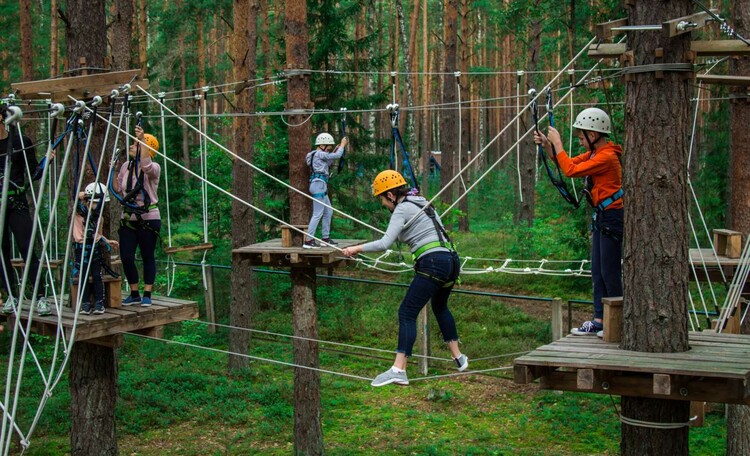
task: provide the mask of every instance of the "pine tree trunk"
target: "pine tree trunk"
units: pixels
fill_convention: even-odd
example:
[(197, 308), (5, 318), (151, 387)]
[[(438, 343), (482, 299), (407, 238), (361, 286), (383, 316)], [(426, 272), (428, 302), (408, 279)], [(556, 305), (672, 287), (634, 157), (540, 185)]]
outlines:
[(139, 64), (141, 72), (141, 77), (145, 79), (148, 75), (147, 45), (148, 41), (147, 16), (147, 0), (139, 0), (139, 12), (138, 16), (139, 28)]
[(34, 79), (33, 68), (33, 45), (31, 19), (31, 0), (19, 0), (19, 10), (21, 57), (22, 81), (29, 81)]
[(428, 5), (426, 0), (423, 4), (422, 21), (422, 69), (423, 73), (421, 82), (422, 86), (421, 103), (424, 107), (422, 112), (421, 121), (421, 141), (422, 151), (421, 155), (422, 181), (421, 185), (424, 194), (428, 194), (428, 187), (430, 171), (430, 161), (431, 147), (429, 131), (430, 115), (430, 110), (426, 107), (428, 103), (431, 80), (429, 73), (430, 69), (429, 60), (428, 19)]
[(73, 348), (70, 358), (69, 376), (71, 399), (71, 455), (76, 456), (101, 455), (118, 455), (117, 446), (115, 412), (115, 405), (118, 394), (117, 371), (117, 359), (115, 349), (79, 341)]
[(133, 10), (133, 5), (132, 0), (116, 0), (111, 4), (114, 11), (111, 24), (112, 36), (112, 68), (115, 72), (130, 69), (131, 63), (132, 48)]
[[(625, 115), (626, 128), (623, 179), (623, 186), (627, 196), (625, 200), (625, 232), (623, 248), (624, 319), (622, 349), (658, 353), (681, 352), (688, 350), (687, 316), (689, 265), (688, 248), (689, 204), (686, 174), (690, 127), (689, 116), (691, 92), (689, 82), (678, 72), (665, 72), (663, 79), (657, 80), (654, 73), (636, 74), (633, 82), (627, 83)], [(639, 455), (688, 455), (688, 427), (666, 430), (622, 424), (622, 456)], [(629, 49), (635, 49), (635, 65), (655, 64), (655, 48), (663, 48), (665, 62), (686, 62), (690, 41), (690, 34), (665, 39), (660, 34), (631, 33), (627, 40)], [(622, 415), (629, 418), (658, 423), (687, 423), (689, 416), (689, 402), (645, 399), (622, 396)], [(691, 0), (638, 2), (629, 11), (629, 24), (657, 23), (691, 14), (693, 6)], [(668, 154), (654, 153), (669, 150)]]
[[(457, 110), (451, 109), (441, 110), (440, 134), (441, 154), (441, 187), (445, 188), (448, 183), (455, 175), (454, 161), (457, 153), (457, 142), (459, 125), (457, 125)], [(457, 69), (458, 0), (444, 0), (443, 34), (444, 54), (444, 66), (443, 72), (447, 74), (453, 74)], [(457, 91), (454, 77), (443, 76), (443, 103), (448, 104), (457, 102)], [(455, 199), (455, 183), (441, 195), (441, 199), (444, 203), (451, 204)]]
[[(57, 77), (59, 69), (59, 62), (58, 21), (57, 0), (51, 0), (50, 17), (50, 70), (49, 77), (53, 78)], [(4, 47), (0, 41), (0, 47)]]
[[(234, 0), (234, 33), (233, 38), (234, 80), (251, 80), (256, 78), (257, 28), (257, 20), (259, 9), (258, 0)], [(240, 328), (250, 328), (252, 323), (251, 318), (255, 307), (256, 299), (253, 291), (257, 282), (250, 263), (246, 258), (236, 255), (232, 255), (231, 286), (232, 304), (230, 308), (230, 326)], [(255, 211), (233, 199), (232, 204), (232, 249), (240, 248), (256, 242), (256, 222)], [(240, 158), (252, 163), (254, 159), (255, 132), (252, 118), (237, 116), (233, 118), (234, 142), (234, 149)], [(254, 174), (252, 168), (236, 159), (233, 165), (232, 193), (242, 200), (253, 202)], [(245, 354), (249, 352), (250, 334), (247, 330), (230, 330), (229, 347), (231, 352)], [(255, 90), (245, 89), (236, 96), (235, 109), (238, 113), (255, 113)], [(229, 359), (229, 370), (235, 370), (248, 367), (250, 361), (247, 357), (231, 355)]]
[[(462, 74), (461, 80), (462, 84), (456, 89), (461, 91), (461, 126), (460, 124), (462, 142), (461, 147), (457, 150), (458, 164), (457, 173), (464, 169), (470, 159), (469, 151), (472, 149), (471, 120), (472, 109), (465, 109), (465, 103), (470, 100), (471, 88), (471, 82), (467, 73), (469, 69), (471, 50), (471, 40), (469, 22), (469, 4), (468, 0), (462, 0), (460, 9), (461, 47), (461, 58), (459, 67)], [(458, 220), (459, 231), (469, 232), (469, 194), (464, 194), (471, 184), (471, 171), (467, 169), (462, 174), (462, 182), (459, 187), (459, 195), (464, 195), (459, 202), (458, 207), (461, 213)]]
[[(295, 365), (319, 368), (319, 348), (316, 339), (318, 339), (316, 291), (316, 269), (291, 268), (294, 334), (296, 338), (293, 343), (294, 361)], [(323, 455), (323, 441), (321, 417), (320, 372), (310, 369), (295, 367), (294, 371), (295, 397), (294, 417), (295, 455)]]
[[(728, 228), (741, 232), (745, 241), (750, 233), (750, 200), (746, 197), (750, 192), (750, 169), (744, 165), (750, 158), (750, 134), (747, 128), (750, 117), (750, 107), (745, 103), (741, 103), (738, 98), (731, 106), (730, 158), (728, 162), (730, 171), (729, 182), (727, 220)], [(727, 443), (726, 454), (732, 456), (750, 454), (750, 407), (742, 405), (729, 405), (727, 413)], [(746, 37), (750, 31), (750, 12), (746, 1), (734, 0), (731, 15), (735, 29), (741, 36)], [(750, 74), (750, 57), (740, 56), (730, 60), (730, 74), (742, 76)], [(746, 318), (741, 328), (742, 334), (750, 334), (750, 319)], [(742, 94), (741, 88), (733, 86), (729, 89)]]
[[(523, 200), (520, 204), (520, 210), (518, 214), (517, 222), (524, 223), (531, 228), (533, 224), (535, 209), (536, 163), (536, 146), (531, 135), (527, 135), (526, 140), (521, 143), (520, 159), (521, 179), (521, 191), (523, 195)], [(529, 61), (527, 67), (527, 87), (521, 86), (521, 92), (534, 86), (533, 72), (537, 71), (541, 50), (541, 18), (534, 16), (531, 21), (529, 28), (529, 37), (531, 44), (529, 51)], [(521, 129), (521, 135), (533, 125), (532, 113), (528, 109), (523, 118)], [(537, 0), (532, 10), (538, 12), (539, 1)], [(525, 104), (531, 100), (522, 98), (521, 106)]]

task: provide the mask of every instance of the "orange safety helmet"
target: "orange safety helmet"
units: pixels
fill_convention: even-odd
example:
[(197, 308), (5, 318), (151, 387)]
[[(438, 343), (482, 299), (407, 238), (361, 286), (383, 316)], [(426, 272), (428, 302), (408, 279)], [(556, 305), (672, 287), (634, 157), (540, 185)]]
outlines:
[(159, 147), (159, 142), (156, 137), (148, 133), (144, 133), (144, 144), (150, 148), (148, 150), (152, 158), (154, 158)]
[(392, 170), (386, 170), (379, 173), (375, 178), (372, 185), (373, 196), (378, 196), (390, 190), (406, 185), (406, 182), (402, 175), (396, 171)]

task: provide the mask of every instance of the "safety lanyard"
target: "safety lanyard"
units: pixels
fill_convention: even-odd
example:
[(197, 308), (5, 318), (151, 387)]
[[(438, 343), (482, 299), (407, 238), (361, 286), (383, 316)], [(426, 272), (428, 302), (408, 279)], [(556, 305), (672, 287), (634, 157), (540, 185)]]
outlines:
[(412, 182), (412, 187), (418, 190), (420, 189), (412, 166), (409, 157), (398, 128), (399, 110), (398, 104), (389, 104), (386, 108), (389, 112), (392, 127), (393, 139), (391, 150), (391, 168), (395, 170), (395, 148), (397, 143), (402, 154), (405, 173)]
[[(549, 165), (548, 157), (540, 143), (537, 147), (537, 151), (541, 159), (551, 183), (556, 187), (558, 191), (565, 200), (577, 209), (581, 202), (572, 195), (567, 186), (556, 158), (553, 160), (557, 173), (557, 177)], [(547, 104), (546, 104), (550, 126), (554, 128), (554, 118), (553, 109), (554, 105), (552, 95), (551, 88), (547, 88)], [(536, 98), (532, 104), (532, 112), (535, 129), (539, 133), (538, 124), (539, 119), (538, 110), (538, 102)], [(552, 146), (553, 157), (557, 155), (554, 146)]]

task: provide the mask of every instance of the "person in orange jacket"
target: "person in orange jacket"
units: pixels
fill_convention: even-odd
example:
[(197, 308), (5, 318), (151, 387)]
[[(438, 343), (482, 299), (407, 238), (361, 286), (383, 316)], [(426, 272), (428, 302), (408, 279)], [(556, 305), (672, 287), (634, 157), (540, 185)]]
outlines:
[(564, 149), (559, 132), (551, 126), (546, 136), (538, 131), (533, 134), (535, 142), (542, 145), (545, 150), (559, 165), (562, 172), (568, 177), (585, 177), (584, 195), (593, 209), (591, 229), (592, 233), (591, 265), (594, 301), (594, 318), (571, 331), (575, 335), (594, 335), (603, 336), (603, 297), (622, 296), (622, 277), (623, 200), (621, 156), (623, 152), (622, 148), (608, 139), (611, 132), (611, 122), (607, 113), (598, 108), (587, 108), (578, 115), (574, 124), (575, 134), (586, 152), (571, 158)]

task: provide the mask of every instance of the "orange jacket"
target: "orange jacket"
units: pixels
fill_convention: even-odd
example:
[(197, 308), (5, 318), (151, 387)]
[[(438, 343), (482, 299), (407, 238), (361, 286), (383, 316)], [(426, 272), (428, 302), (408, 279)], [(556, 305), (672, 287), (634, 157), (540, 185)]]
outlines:
[[(595, 206), (618, 191), (622, 186), (622, 173), (620, 161), (620, 157), (623, 152), (621, 146), (615, 144), (610, 141), (598, 149), (594, 153), (586, 152), (577, 156), (570, 158), (565, 151), (558, 152), (556, 157), (561, 170), (567, 177), (580, 177), (591, 176), (593, 186), (591, 195)], [(623, 201), (621, 197), (605, 209), (618, 209), (623, 207)]]

